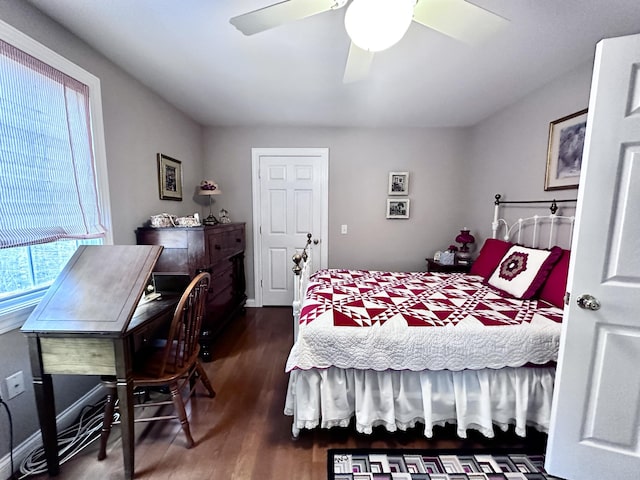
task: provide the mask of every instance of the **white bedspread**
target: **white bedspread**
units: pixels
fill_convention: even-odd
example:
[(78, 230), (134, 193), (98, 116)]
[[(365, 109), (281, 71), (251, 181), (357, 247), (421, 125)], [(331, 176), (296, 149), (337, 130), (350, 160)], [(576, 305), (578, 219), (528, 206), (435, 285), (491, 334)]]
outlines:
[(336, 270), (322, 270), (313, 276), (302, 306), (298, 336), (287, 361), (286, 370), (338, 367), (343, 369), (396, 370), (452, 370), (517, 367), (530, 363), (541, 364), (557, 360), (562, 314), (562, 310), (534, 300), (521, 300), (504, 298), (483, 283), (481, 277), (461, 274), (397, 273)]

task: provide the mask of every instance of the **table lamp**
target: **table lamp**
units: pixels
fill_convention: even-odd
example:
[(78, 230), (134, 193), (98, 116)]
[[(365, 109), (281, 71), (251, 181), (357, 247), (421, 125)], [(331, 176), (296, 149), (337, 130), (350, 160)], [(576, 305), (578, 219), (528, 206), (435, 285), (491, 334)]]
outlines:
[(468, 244), (474, 244), (475, 240), (474, 236), (470, 234), (470, 230), (464, 227), (456, 237), (455, 241), (463, 245), (460, 248), (457, 253), (457, 259), (469, 262), (471, 255)]
[(200, 184), (198, 194), (201, 195), (205, 195), (209, 197), (209, 216), (203, 219), (203, 225), (215, 225), (219, 223), (218, 219), (212, 214), (213, 195), (217, 195), (221, 194), (221, 191), (217, 184), (212, 180), (203, 180)]

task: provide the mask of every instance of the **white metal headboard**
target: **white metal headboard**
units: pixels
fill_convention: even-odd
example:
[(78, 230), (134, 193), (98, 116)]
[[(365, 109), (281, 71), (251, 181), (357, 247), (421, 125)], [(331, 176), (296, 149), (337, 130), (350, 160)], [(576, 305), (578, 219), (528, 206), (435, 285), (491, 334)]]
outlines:
[[(558, 215), (558, 203), (567, 202), (576, 203), (576, 199), (566, 200), (551, 200), (549, 208), (551, 213), (547, 215), (535, 215), (519, 219), (510, 225), (505, 219), (500, 217), (500, 209), (503, 204), (549, 204), (548, 200), (507, 201), (501, 200), (501, 195), (496, 193), (494, 204), (494, 215), (492, 223), (492, 237), (501, 239), (536, 248), (550, 248), (560, 243), (564, 243), (567, 248), (571, 245), (575, 220), (575, 216)], [(559, 238), (559, 233), (564, 233), (566, 238)]]

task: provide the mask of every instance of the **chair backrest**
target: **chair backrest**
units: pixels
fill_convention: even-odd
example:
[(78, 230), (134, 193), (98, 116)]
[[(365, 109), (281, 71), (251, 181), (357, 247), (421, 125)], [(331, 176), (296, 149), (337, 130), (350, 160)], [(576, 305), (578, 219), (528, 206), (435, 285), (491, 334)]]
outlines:
[(194, 277), (182, 295), (175, 311), (164, 349), (160, 371), (160, 375), (164, 375), (168, 371), (174, 371), (179, 370), (194, 362), (199, 352), (199, 339), (202, 321), (205, 311), (206, 300), (210, 282), (210, 273), (203, 272)]

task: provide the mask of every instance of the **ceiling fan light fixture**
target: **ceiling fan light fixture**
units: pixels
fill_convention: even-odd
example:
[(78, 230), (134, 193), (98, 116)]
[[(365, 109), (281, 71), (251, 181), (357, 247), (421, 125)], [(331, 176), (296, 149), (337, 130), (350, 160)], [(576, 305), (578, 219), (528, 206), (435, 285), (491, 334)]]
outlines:
[(382, 51), (396, 44), (406, 33), (411, 23), (416, 0), (353, 0), (345, 12), (345, 28), (352, 42), (360, 48), (367, 51), (374, 52)]

